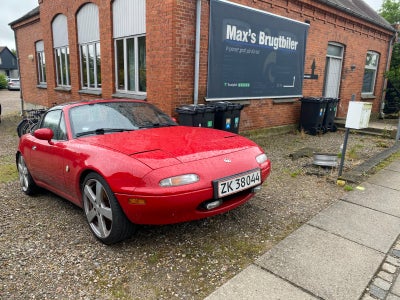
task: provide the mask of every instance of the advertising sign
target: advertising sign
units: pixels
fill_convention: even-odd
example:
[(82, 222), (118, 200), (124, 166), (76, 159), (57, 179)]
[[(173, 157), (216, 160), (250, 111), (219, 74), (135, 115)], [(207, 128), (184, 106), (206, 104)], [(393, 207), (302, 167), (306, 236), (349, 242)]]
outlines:
[(208, 69), (207, 100), (252, 99), (274, 97), (272, 98), (287, 97), (300, 97), (302, 93), (306, 41), (309, 24), (304, 23), (222, 0), (210, 0), (210, 23)]

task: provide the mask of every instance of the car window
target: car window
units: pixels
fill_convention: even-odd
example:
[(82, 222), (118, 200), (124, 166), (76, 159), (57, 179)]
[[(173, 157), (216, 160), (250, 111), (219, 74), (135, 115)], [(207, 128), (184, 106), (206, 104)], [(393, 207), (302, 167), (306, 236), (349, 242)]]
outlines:
[(145, 128), (151, 128), (161, 126), (172, 126), (177, 124), (167, 115), (148, 103), (138, 102), (101, 102), (73, 107), (70, 111), (69, 115), (71, 122), (71, 126), (74, 137), (92, 134), (100, 134), (109, 133), (117, 131), (134, 130)]
[(61, 110), (53, 110), (48, 112), (47, 112), (43, 119), (41, 123), (40, 128), (49, 128), (53, 130), (54, 134), (53, 139), (58, 140), (65, 140), (67, 139), (65, 122), (63, 114)]

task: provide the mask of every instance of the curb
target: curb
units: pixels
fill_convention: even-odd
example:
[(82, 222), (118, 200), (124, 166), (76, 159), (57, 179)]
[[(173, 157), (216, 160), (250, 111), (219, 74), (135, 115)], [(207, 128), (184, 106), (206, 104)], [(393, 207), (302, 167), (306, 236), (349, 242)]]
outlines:
[(396, 142), (392, 147), (385, 150), (377, 154), (348, 172), (343, 174), (341, 177), (341, 179), (351, 183), (356, 183), (358, 184), (364, 181), (366, 176), (371, 172), (371, 170), (381, 162), (400, 150), (400, 142)]

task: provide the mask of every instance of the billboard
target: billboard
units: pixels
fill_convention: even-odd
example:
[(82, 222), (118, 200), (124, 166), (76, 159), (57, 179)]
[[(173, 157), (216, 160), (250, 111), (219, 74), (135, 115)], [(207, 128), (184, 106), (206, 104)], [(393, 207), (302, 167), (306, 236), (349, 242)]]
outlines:
[(269, 98), (298, 97), (302, 96), (306, 40), (309, 25), (304, 23), (222, 0), (210, 0), (210, 21), (208, 67), (207, 100), (223, 100)]

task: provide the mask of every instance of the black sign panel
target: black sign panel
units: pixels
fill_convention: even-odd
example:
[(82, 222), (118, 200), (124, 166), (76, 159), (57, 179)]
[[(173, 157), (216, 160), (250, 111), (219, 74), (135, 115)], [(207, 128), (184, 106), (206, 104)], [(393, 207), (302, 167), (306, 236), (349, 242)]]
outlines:
[(306, 39), (309, 25), (293, 20), (222, 0), (211, 0), (210, 5), (209, 62), (208, 69), (207, 100), (240, 99), (251, 99), (273, 97), (297, 97), (302, 95)]

